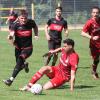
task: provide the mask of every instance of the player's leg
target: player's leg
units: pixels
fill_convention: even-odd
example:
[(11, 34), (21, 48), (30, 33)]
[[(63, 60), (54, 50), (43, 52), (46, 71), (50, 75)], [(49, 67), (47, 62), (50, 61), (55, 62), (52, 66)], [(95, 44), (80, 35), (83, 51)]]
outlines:
[(27, 60), (26, 59), (30, 56), (31, 56), (31, 55), (33, 51), (33, 49), (31, 47), (30, 49), (26, 49), (22, 50), (21, 55), (22, 56), (24, 60), (24, 64), (22, 65), (24, 68), (26, 73), (30, 72), (29, 71), (29, 68), (28, 67), (29, 63), (25, 61)]
[(25, 59), (31, 55), (32, 51), (31, 51), (27, 53), (25, 52), (26, 50), (24, 51), (22, 50), (19, 56), (17, 55), (16, 54), (18, 54), (18, 53), (16, 53), (16, 52), (18, 52), (18, 49), (17, 48), (15, 53), (16, 57), (18, 56), (17, 60), (16, 60), (17, 62), (16, 62), (16, 65), (13, 71), (12, 76), (8, 80), (3, 80), (6, 85), (10, 86), (20, 71), (25, 67), (23, 65), (24, 65)]
[[(56, 63), (58, 58), (58, 53), (54, 54), (53, 57), (52, 66), (55, 66)], [(54, 49), (56, 49), (60, 47), (61, 47), (61, 40), (57, 40), (59, 41), (55, 41), (54, 44)]]
[[(49, 40), (48, 42), (48, 46), (49, 50), (53, 50), (54, 48), (54, 41), (53, 40)], [(45, 65), (46, 67), (49, 63), (53, 55), (51, 55), (47, 57), (45, 63)]]
[(52, 88), (54, 87), (52, 83), (50, 82), (52, 81), (48, 81), (45, 85), (44, 83), (43, 90), (53, 89)]
[(51, 70), (53, 70), (53, 74), (54, 74), (50, 81), (48, 81), (45, 85), (44, 83), (43, 89), (45, 90), (49, 89), (56, 88), (62, 85), (67, 81), (69, 80), (65, 80), (62, 76), (62, 75), (56, 67), (52, 67), (54, 68)]
[(28, 86), (23, 86), (25, 87), (19, 89), (22, 91), (28, 91), (31, 87), (33, 84), (34, 84), (45, 74), (52, 72), (52, 68), (49, 66), (45, 66), (43, 67), (33, 75), (33, 76), (27, 85)]
[(16, 62), (16, 64), (19, 56), (20, 56), (21, 52), (21, 50), (16, 48), (15, 49), (15, 54)]
[(99, 59), (100, 53), (99, 54), (98, 50), (91, 49), (91, 53), (93, 61), (92, 66), (92, 74), (94, 79), (98, 79), (99, 77), (97, 71), (97, 67), (99, 63)]

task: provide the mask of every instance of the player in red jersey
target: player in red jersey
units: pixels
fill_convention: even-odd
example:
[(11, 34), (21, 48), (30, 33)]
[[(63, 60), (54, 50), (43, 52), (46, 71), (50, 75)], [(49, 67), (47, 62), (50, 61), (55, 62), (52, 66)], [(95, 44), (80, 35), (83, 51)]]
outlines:
[(25, 91), (25, 90), (28, 91), (30, 90), (31, 86), (37, 82), (44, 74), (48, 76), (50, 79), (51, 80), (47, 82), (43, 87), (44, 90), (58, 87), (64, 84), (64, 83), (69, 81), (70, 79), (70, 90), (73, 91), (74, 89), (75, 77), (78, 65), (79, 59), (78, 55), (74, 50), (74, 41), (71, 39), (67, 39), (63, 41), (64, 45), (63, 43), (63, 47), (55, 49), (55, 50), (49, 52), (52, 54), (56, 53), (61, 52), (61, 56), (59, 62), (60, 63), (56, 66), (45, 66), (41, 68), (40, 69), (39, 71), (34, 74), (32, 78), (27, 85), (27, 86), (22, 87), (24, 88), (20, 88), (20, 90)]
[(97, 67), (99, 63), (100, 51), (100, 15), (99, 17), (100, 13), (100, 8), (96, 7), (93, 7), (92, 9), (91, 16), (92, 14), (92, 18), (89, 19), (84, 26), (82, 31), (81, 35), (90, 39), (90, 46), (89, 44), (91, 55), (93, 60), (92, 67), (92, 74), (94, 78), (94, 79), (98, 79), (99, 77), (97, 71)]
[[(60, 47), (61, 47), (62, 34), (62, 30), (64, 29), (65, 35), (66, 38), (68, 34), (68, 29), (67, 22), (62, 16), (62, 7), (57, 7), (55, 12), (56, 14), (55, 18), (53, 18), (49, 19), (45, 27), (45, 32), (46, 38), (48, 42), (49, 51), (50, 50), (54, 50)], [(45, 65), (48, 65), (52, 56), (53, 56), (52, 66), (54, 66), (57, 60), (58, 56), (57, 52), (56, 54), (54, 54), (48, 57), (47, 61), (46, 61)]]
[(10, 9), (9, 16), (6, 21), (6, 24), (9, 23), (9, 28), (10, 30), (11, 26), (15, 20), (16, 20), (18, 16), (17, 13), (16, 14), (13, 7)]
[(30, 19), (27, 18), (27, 13), (24, 12), (26, 11), (21, 10), (18, 17), (18, 21), (14, 23), (10, 29), (10, 35), (9, 33), (8, 38), (10, 41), (15, 47), (15, 52), (16, 64), (11, 77), (9, 79), (5, 80), (3, 80), (6, 85), (10, 86), (18, 74), (22, 69), (25, 69), (25, 72), (29, 73), (27, 72), (29, 72), (28, 63), (25, 62), (27, 58), (31, 56), (33, 50), (32, 37), (32, 29), (34, 29), (34, 33), (36, 40), (38, 37), (38, 28), (34, 20)]

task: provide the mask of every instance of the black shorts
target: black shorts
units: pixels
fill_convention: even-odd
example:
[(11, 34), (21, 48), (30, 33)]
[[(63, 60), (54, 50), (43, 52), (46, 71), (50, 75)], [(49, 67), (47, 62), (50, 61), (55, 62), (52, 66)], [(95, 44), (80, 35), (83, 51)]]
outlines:
[(51, 40), (48, 41), (48, 46), (49, 50), (53, 50), (58, 48), (61, 47), (61, 40), (57, 41)]
[(22, 57), (24, 59), (29, 58), (27, 57), (31, 56), (32, 52), (33, 52), (33, 48), (27, 49), (22, 49), (22, 50), (15, 48), (15, 53), (16, 61), (17, 63), (17, 59), (20, 57)]

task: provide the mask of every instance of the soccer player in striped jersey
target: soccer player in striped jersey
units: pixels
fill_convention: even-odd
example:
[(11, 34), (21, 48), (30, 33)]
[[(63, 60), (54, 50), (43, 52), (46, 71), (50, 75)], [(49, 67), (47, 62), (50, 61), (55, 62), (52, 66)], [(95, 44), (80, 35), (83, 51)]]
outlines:
[(28, 17), (27, 14), (27, 12), (26, 14), (24, 10), (24, 13), (22, 9), (19, 13), (18, 19), (19, 20), (15, 22), (10, 29), (10, 35), (9, 33), (8, 38), (10, 41), (15, 47), (15, 52), (16, 64), (11, 77), (9, 79), (5, 80), (3, 80), (5, 84), (9, 86), (11, 85), (18, 74), (22, 69), (25, 69), (25, 72), (29, 73), (27, 72), (29, 72), (28, 63), (25, 62), (27, 58), (31, 56), (33, 50), (32, 37), (32, 29), (34, 30), (34, 34), (36, 39), (38, 39), (38, 28), (34, 20), (26, 18)]
[[(56, 14), (55, 18), (53, 18), (49, 19), (46, 25), (45, 26), (45, 32), (46, 38), (48, 42), (48, 46), (49, 50), (54, 50), (60, 47), (61, 47), (62, 34), (62, 30), (64, 29), (65, 37), (69, 36), (68, 35), (68, 29), (67, 22), (62, 16), (62, 7), (57, 7), (55, 13)], [(56, 54), (58, 53), (54, 54), (48, 57), (45, 63), (45, 65), (48, 65), (50, 61), (52, 56), (53, 56), (52, 66), (54, 66), (55, 65), (58, 58), (58, 54)]]

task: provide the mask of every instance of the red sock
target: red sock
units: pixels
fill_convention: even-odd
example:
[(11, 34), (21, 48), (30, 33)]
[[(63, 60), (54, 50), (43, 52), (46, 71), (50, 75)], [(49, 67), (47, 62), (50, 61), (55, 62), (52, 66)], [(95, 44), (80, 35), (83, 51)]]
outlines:
[(29, 83), (32, 83), (33, 84), (37, 82), (37, 81), (44, 75), (39, 72), (37, 72), (32, 78)]

